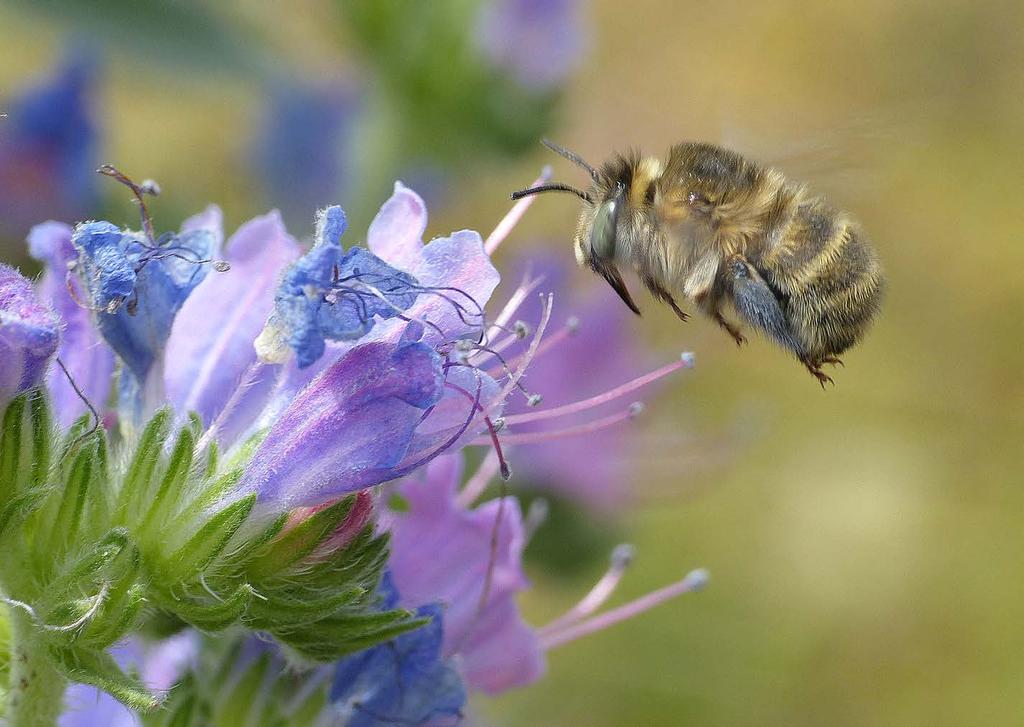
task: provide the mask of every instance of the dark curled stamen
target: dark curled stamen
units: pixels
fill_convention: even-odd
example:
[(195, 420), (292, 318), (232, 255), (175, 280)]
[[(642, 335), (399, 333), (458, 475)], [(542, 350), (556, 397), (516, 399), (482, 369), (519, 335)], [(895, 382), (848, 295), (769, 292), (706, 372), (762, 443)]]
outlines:
[(93, 418), (93, 424), (91, 428), (76, 438), (69, 447), (65, 455), (66, 456), (72, 452), (85, 440), (96, 432), (100, 426), (100, 416), (92, 403), (84, 394), (73, 377), (61, 358), (58, 355), (55, 360), (75, 393), (78, 397), (88, 408)]
[(105, 164), (96, 169), (98, 173), (108, 176), (128, 187), (135, 197), (140, 209), (143, 227), (147, 237), (152, 242), (156, 241), (152, 220), (144, 198), (146, 194), (150, 192), (151, 187), (159, 188), (153, 183), (144, 189), (112, 165)]

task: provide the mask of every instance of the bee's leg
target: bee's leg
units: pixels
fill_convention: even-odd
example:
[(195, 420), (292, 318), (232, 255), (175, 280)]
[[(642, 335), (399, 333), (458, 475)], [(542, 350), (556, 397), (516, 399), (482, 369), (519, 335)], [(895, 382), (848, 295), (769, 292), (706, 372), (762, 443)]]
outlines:
[(643, 276), (642, 281), (644, 284), (654, 296), (669, 306), (680, 320), (684, 322), (688, 321), (689, 315), (679, 307), (671, 293), (665, 290), (653, 277)]
[(738, 328), (728, 321), (721, 312), (720, 310), (714, 310), (713, 316), (717, 323), (731, 335), (737, 345), (740, 346), (744, 345), (747, 341)]
[[(744, 321), (771, 337), (775, 342), (797, 355), (810, 369), (812, 366), (803, 347), (794, 337), (778, 300), (772, 290), (745, 258), (739, 255), (733, 255), (726, 263), (723, 270), (726, 280), (727, 289), (731, 290), (733, 302), (737, 312)], [(818, 362), (813, 362), (813, 368), (818, 370)]]
[(826, 383), (834, 385), (833, 379), (822, 371), (820, 367), (821, 363), (826, 363), (830, 362), (826, 358), (821, 361), (812, 361), (806, 358), (802, 358), (801, 360), (810, 373), (817, 379), (823, 389), (825, 388)]
[(842, 360), (834, 356), (829, 355), (821, 358), (818, 363), (821, 364), (829, 364), (844, 367), (844, 364)]

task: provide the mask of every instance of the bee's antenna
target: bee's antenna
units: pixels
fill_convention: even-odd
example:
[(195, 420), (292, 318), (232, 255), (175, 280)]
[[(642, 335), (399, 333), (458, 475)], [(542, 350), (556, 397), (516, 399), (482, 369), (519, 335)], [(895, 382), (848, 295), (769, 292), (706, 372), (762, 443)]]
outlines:
[(596, 169), (577, 154), (558, 145), (544, 137), (540, 142), (551, 150), (588, 171), (592, 179), (596, 182), (599, 180), (599, 174)]
[(585, 201), (592, 203), (593, 199), (588, 193), (562, 183), (551, 183), (529, 188), (511, 193), (511, 200), (518, 200), (524, 197), (544, 192), (555, 191), (560, 191), (573, 193)]

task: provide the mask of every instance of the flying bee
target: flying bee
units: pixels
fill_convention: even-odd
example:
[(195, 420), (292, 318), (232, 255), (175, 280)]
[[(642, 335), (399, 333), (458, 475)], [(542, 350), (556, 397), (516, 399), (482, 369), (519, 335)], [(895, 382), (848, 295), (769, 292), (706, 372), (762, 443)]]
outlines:
[(572, 152), (544, 139), (545, 146), (588, 171), (592, 181), (586, 191), (558, 182), (513, 192), (512, 199), (549, 191), (571, 192), (584, 200), (573, 241), (577, 261), (603, 277), (635, 314), (641, 314), (623, 280), (619, 266), (633, 270), (654, 297), (668, 305), (683, 322), (689, 318), (675, 300), (679, 294), (717, 322), (740, 346), (746, 341), (739, 329), (722, 312), (730, 304), (737, 317), (794, 354), (823, 386), (833, 381), (821, 368), (823, 364), (842, 364), (837, 357), (860, 339), (878, 311), (886, 282), (878, 257), (858, 225), (844, 212), (833, 208), (801, 186), (787, 181), (780, 172), (751, 162), (735, 152), (707, 143), (681, 143), (671, 148), (666, 162), (634, 153), (615, 156), (597, 169)]

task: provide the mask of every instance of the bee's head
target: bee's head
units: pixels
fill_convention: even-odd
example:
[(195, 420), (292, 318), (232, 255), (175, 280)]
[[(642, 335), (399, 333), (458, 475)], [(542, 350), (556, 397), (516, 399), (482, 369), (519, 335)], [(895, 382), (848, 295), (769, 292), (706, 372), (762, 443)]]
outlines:
[(639, 310), (626, 288), (615, 263), (620, 215), (628, 200), (629, 179), (625, 177), (627, 167), (623, 166), (621, 175), (617, 168), (607, 168), (599, 171), (575, 154), (547, 140), (542, 140), (546, 146), (587, 170), (591, 176), (592, 184), (589, 192), (559, 183), (547, 184), (512, 193), (513, 199), (548, 191), (560, 191), (574, 193), (583, 200), (583, 207), (581, 211), (574, 240), (574, 248), (576, 259), (581, 266), (587, 266), (600, 275), (608, 282), (632, 311), (639, 315)]

